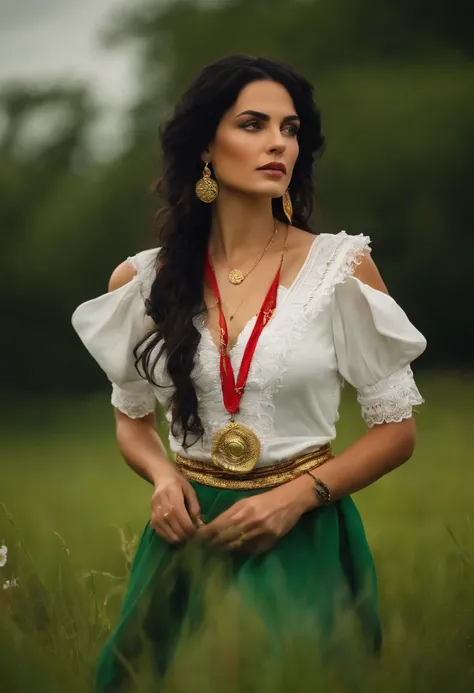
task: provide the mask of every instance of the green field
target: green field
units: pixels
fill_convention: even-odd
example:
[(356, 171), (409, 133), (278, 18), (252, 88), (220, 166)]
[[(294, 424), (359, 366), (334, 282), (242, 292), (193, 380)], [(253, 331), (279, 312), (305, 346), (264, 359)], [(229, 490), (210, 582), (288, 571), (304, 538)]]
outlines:
[[(96, 656), (117, 614), (134, 543), (147, 519), (152, 488), (132, 473), (120, 457), (114, 438), (112, 413), (105, 395), (91, 399), (33, 404), (18, 403), (13, 421), (11, 412), (3, 417), (0, 498), (8, 512), (0, 508), (0, 541), (9, 547), (8, 564), (0, 570), (0, 583), (18, 576), (19, 587), (0, 591), (0, 690), (4, 693), (68, 692), (83, 693), (90, 690), (90, 676)], [(228, 654), (234, 649), (230, 623), (216, 642), (195, 652), (184, 650), (166, 687), (137, 686), (137, 691), (161, 690), (179, 693), (308, 691), (468, 692), (474, 691), (474, 492), (474, 462), (469, 443), (474, 409), (472, 378), (420, 376), (417, 381), (426, 400), (418, 415), (418, 446), (413, 458), (400, 469), (355, 496), (377, 563), (386, 646), (379, 666), (358, 660), (351, 671), (323, 671), (313, 652), (296, 647), (271, 677), (247, 654), (239, 666)], [(365, 430), (351, 395), (344, 401), (335, 449), (341, 449)]]

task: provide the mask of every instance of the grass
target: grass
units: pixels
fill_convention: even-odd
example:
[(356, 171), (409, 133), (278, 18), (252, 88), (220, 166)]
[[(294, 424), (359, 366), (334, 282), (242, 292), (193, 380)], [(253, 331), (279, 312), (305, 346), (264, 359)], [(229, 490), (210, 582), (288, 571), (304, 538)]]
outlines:
[[(472, 494), (474, 471), (470, 442), (473, 413), (472, 380), (439, 375), (418, 378), (426, 401), (418, 418), (419, 443), (415, 455), (406, 465), (355, 496), (377, 564), (385, 639), (384, 655), (378, 665), (357, 657), (349, 671), (334, 671), (304, 645), (289, 642), (287, 657), (271, 672), (256, 658), (258, 629), (250, 630), (243, 666), (237, 657), (229, 610), (237, 609), (230, 594), (227, 611), (220, 602), (213, 610), (217, 623), (214, 638), (184, 645), (164, 689), (141, 682), (136, 691), (164, 690), (168, 693), (249, 692), (278, 693), (285, 691), (380, 691), (407, 693), (470, 692), (474, 691), (474, 547)], [(113, 433), (112, 415), (106, 397), (22, 406), (21, 417), (3, 429), (0, 498), (0, 538), (9, 548), (8, 564), (0, 570), (0, 581), (19, 577), (19, 587), (0, 592), (0, 690), (4, 693), (57, 692), (84, 693), (90, 690), (91, 672), (102, 645), (117, 616), (136, 539), (148, 517), (151, 487), (130, 472), (119, 456)], [(344, 398), (336, 448), (336, 452), (365, 431), (352, 396)]]

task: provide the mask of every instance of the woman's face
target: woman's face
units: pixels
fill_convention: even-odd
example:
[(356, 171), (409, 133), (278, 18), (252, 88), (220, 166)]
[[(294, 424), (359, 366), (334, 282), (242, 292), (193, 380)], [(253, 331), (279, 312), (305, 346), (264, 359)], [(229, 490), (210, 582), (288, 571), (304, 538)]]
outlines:
[[(216, 131), (215, 137), (203, 157), (203, 161), (210, 161), (219, 186), (246, 194), (267, 196), (273, 198), (282, 196), (288, 187), (299, 150), (297, 134), (300, 123), (291, 96), (281, 84), (266, 79), (248, 84), (243, 88), (234, 104), (223, 116)], [(284, 172), (259, 170), (263, 166), (275, 163), (283, 164)]]

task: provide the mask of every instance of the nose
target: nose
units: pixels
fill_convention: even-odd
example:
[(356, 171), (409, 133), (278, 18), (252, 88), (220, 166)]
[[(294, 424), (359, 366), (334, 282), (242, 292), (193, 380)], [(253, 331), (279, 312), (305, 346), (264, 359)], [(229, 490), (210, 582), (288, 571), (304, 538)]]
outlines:
[(286, 149), (286, 144), (282, 143), (278, 143), (277, 145), (276, 143), (268, 149), (270, 154), (274, 153), (283, 154)]
[(276, 131), (272, 130), (269, 138), (269, 142), (267, 150), (270, 153), (277, 153), (281, 154), (285, 151), (287, 146), (283, 136), (279, 127)]

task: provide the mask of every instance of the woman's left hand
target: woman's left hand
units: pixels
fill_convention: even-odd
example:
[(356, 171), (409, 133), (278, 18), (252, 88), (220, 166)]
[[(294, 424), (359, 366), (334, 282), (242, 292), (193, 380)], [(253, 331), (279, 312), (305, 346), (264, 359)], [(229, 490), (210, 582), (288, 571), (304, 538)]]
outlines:
[(196, 536), (208, 542), (213, 546), (225, 550), (244, 550), (254, 553), (260, 553), (268, 550), (283, 536), (293, 528), (305, 511), (312, 507), (311, 498), (311, 486), (306, 481), (299, 478), (264, 493), (245, 498), (236, 503), (212, 521), (198, 529)]

